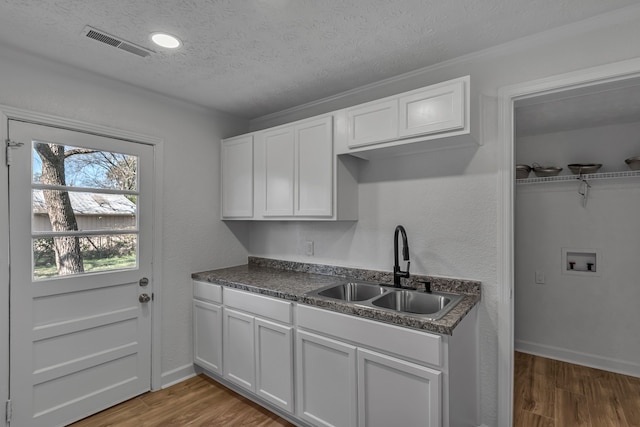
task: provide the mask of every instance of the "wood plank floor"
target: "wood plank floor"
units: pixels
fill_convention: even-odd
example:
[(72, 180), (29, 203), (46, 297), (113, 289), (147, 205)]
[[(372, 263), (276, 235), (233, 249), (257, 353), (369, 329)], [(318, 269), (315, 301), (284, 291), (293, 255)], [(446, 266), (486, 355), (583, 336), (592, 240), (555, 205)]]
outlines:
[(147, 393), (137, 397), (73, 424), (72, 427), (105, 427), (109, 426), (128, 427), (148, 427), (217, 426), (294, 427), (292, 424), (207, 377), (200, 375), (160, 391)]
[(514, 427), (640, 427), (640, 378), (636, 378), (522, 353), (516, 352), (514, 371)]
[[(514, 375), (514, 427), (640, 427), (640, 379), (527, 354), (516, 352)], [(205, 376), (201, 375), (157, 392), (147, 393), (73, 424), (72, 427), (136, 427), (221, 426), (294, 427), (290, 423)]]

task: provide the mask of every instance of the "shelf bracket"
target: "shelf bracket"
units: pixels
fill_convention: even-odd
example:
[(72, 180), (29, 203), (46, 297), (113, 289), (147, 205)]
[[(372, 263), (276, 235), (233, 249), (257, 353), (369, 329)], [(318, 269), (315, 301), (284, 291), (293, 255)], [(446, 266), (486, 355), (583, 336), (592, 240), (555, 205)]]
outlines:
[(581, 174), (578, 178), (580, 181), (578, 192), (582, 197), (582, 205), (585, 209), (588, 201), (589, 190), (591, 186), (586, 178)]

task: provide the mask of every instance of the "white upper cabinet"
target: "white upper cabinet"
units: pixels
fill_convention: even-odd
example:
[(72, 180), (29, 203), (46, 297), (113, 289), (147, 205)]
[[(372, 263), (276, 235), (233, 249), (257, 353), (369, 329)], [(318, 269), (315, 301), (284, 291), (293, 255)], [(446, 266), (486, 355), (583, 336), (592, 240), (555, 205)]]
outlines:
[(264, 207), (263, 216), (268, 217), (282, 217), (301, 216), (328, 217), (332, 216), (333, 190), (333, 136), (332, 117), (327, 116), (316, 120), (305, 121), (295, 125), (281, 127), (263, 132), (262, 136), (264, 164)]
[(408, 154), (436, 149), (479, 144), (472, 130), (470, 95), (470, 76), (460, 78), (348, 108), (334, 114), (344, 117), (345, 125), (339, 130), (335, 145), (336, 154), (349, 154), (366, 159), (401, 154)]
[[(334, 148), (335, 133), (334, 114), (328, 114), (228, 139), (222, 141), (222, 220), (296, 220), (300, 221), (319, 220), (358, 220), (357, 196), (357, 160), (349, 156), (336, 156)], [(339, 126), (343, 124), (345, 119), (341, 116)]]
[(356, 220), (358, 215), (357, 206), (357, 160), (349, 157), (340, 158), (334, 154), (334, 115), (324, 115), (253, 133), (255, 140), (254, 162), (255, 188), (254, 203), (256, 207), (253, 220), (296, 220), (300, 221), (319, 220)]
[(265, 193), (264, 216), (292, 216), (294, 208), (294, 171), (295, 165), (294, 147), (294, 127), (285, 127), (263, 133), (264, 152), (264, 177)]
[(253, 187), (254, 189), (253, 136), (247, 135), (223, 140), (221, 146), (221, 173), (222, 213), (222, 218), (242, 218), (247, 219), (253, 217), (254, 200)]
[(347, 109), (347, 143), (349, 147), (356, 147), (389, 141), (398, 138), (398, 100), (394, 98), (390, 100), (374, 101), (351, 108)]
[(295, 192), (295, 216), (332, 216), (333, 190), (333, 135), (332, 118), (330, 116), (295, 126), (295, 180), (294, 184)]
[(464, 82), (460, 80), (440, 87), (416, 91), (399, 98), (399, 137), (405, 137), (428, 134), (463, 129), (465, 122), (465, 103)]

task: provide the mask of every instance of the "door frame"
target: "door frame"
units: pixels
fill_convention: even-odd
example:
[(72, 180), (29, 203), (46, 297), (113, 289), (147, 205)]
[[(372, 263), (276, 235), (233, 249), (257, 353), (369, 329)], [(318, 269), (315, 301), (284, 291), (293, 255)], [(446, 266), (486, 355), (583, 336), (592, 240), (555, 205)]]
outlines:
[[(162, 272), (160, 259), (162, 244), (163, 167), (163, 150), (164, 142), (162, 138), (60, 117), (16, 108), (0, 104), (0, 138), (3, 148), (0, 155), (1, 166), (6, 165), (5, 141), (8, 137), (8, 119), (15, 119), (55, 127), (63, 128), (150, 145), (153, 147), (153, 170), (154, 187), (152, 192), (153, 202), (152, 225), (153, 229), (152, 266), (154, 301), (151, 312), (151, 390), (158, 390), (162, 388), (161, 379), (161, 340)], [(0, 176), (0, 207), (0, 241), (8, 243), (0, 245), (0, 308), (0, 312), (9, 314), (10, 279), (9, 268), (9, 247), (8, 170), (4, 169)], [(6, 420), (6, 407), (4, 403), (9, 397), (9, 361), (10, 353), (9, 318), (0, 320), (0, 343), (6, 344), (0, 346), (0, 420)]]
[(514, 315), (514, 303), (513, 294), (515, 282), (515, 228), (514, 208), (515, 198), (515, 141), (514, 104), (516, 100), (534, 97), (550, 93), (590, 86), (603, 83), (640, 77), (640, 58), (627, 60), (504, 87), (500, 88), (498, 92), (499, 147), (500, 153), (498, 173), (498, 204), (497, 208), (498, 230), (497, 260), (498, 286), (498, 427), (510, 427), (513, 415)]

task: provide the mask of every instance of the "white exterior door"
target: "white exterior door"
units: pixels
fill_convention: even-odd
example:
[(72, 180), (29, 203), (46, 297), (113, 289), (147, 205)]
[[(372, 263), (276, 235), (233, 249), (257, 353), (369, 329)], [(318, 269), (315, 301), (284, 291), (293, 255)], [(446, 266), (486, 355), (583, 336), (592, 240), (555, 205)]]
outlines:
[(24, 145), (11, 149), (12, 161), (9, 167), (11, 288), (10, 389), (13, 412), (11, 425), (36, 427), (65, 425), (149, 390), (151, 369), (151, 300), (153, 283), (151, 279), (152, 243), (153, 146), (79, 132), (9, 120), (9, 138)]

